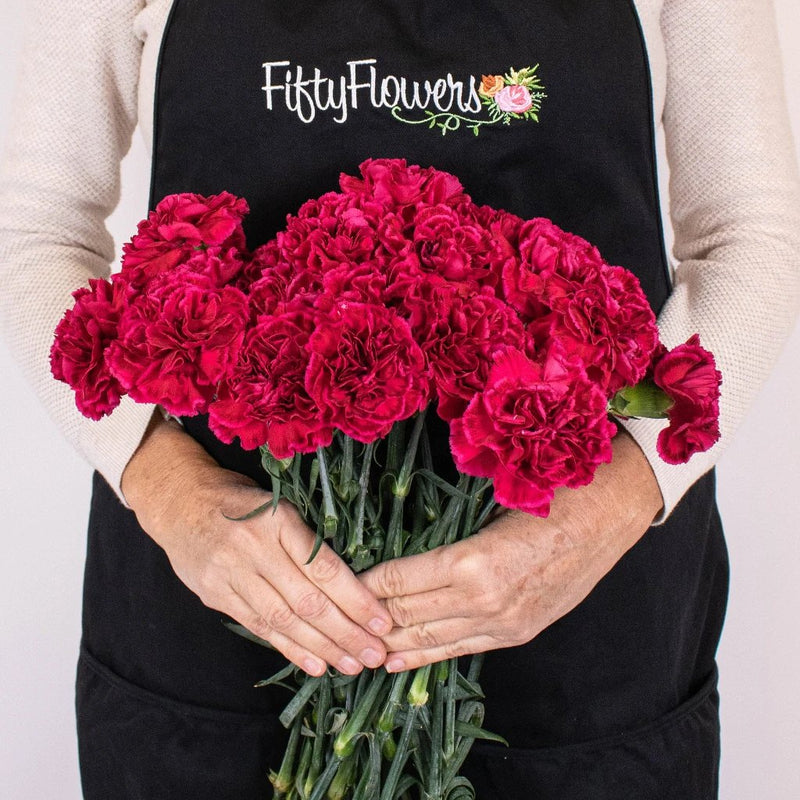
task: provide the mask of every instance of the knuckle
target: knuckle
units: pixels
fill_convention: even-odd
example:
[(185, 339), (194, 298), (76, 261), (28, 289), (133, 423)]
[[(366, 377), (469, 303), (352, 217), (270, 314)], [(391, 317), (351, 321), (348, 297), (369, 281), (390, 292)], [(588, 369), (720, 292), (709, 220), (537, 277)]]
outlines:
[(469, 648), (464, 643), (458, 642), (452, 642), (444, 646), (445, 659), (455, 658), (469, 654)]
[(348, 653), (357, 653), (363, 646), (363, 638), (357, 629), (349, 629), (336, 637), (336, 645), (340, 648)]
[(332, 551), (323, 548), (317, 554), (310, 565), (311, 573), (316, 581), (326, 583), (335, 579), (340, 573), (342, 563)]
[(386, 600), (386, 607), (395, 624), (400, 627), (405, 628), (410, 626), (413, 622), (411, 613), (402, 600), (398, 598), (393, 597)]
[(331, 604), (327, 597), (323, 593), (316, 591), (309, 591), (298, 598), (295, 604), (294, 609), (298, 616), (308, 620), (313, 620), (325, 615), (330, 610)]
[(199, 572), (196, 578), (196, 583), (194, 587), (195, 592), (203, 604), (211, 608), (218, 608), (219, 604), (223, 598), (229, 594), (229, 585), (220, 580), (219, 572), (209, 565), (205, 565)]
[(383, 593), (388, 597), (397, 597), (403, 595), (405, 583), (402, 572), (398, 564), (394, 561), (389, 561), (385, 563), (381, 579)]
[(259, 614), (256, 614), (251, 617), (246, 626), (251, 632), (262, 639), (268, 639), (273, 632), (273, 628), (270, 626), (265, 618)]
[(495, 591), (491, 591), (482, 594), (482, 607), (485, 613), (491, 616), (495, 617), (507, 610), (507, 604), (501, 594)]
[(486, 574), (485, 566), (480, 555), (474, 552), (467, 552), (459, 555), (453, 567), (455, 572), (461, 576), (465, 581), (472, 582), (481, 581), (485, 578)]
[(438, 644), (437, 638), (426, 623), (421, 623), (412, 630), (414, 630), (413, 637), (417, 646), (421, 649), (436, 647)]
[(281, 604), (271, 609), (265, 617), (266, 621), (270, 628), (280, 631), (284, 631), (289, 628), (294, 620), (295, 615), (291, 608), (286, 605)]

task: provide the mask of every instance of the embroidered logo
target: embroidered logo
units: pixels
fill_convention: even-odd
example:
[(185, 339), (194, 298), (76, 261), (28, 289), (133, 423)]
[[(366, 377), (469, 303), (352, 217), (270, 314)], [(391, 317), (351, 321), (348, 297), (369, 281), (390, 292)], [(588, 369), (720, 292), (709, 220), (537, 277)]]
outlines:
[(265, 95), (267, 112), (282, 106), (305, 124), (310, 124), (322, 115), (329, 115), (337, 124), (345, 123), (352, 112), (368, 107), (389, 112), (394, 119), (407, 125), (426, 125), (444, 135), (464, 127), (477, 136), (483, 127), (501, 124), (509, 125), (518, 120), (538, 122), (542, 101), (547, 96), (537, 73), (539, 65), (510, 70), (505, 75), (483, 75), (480, 80), (470, 74), (465, 80), (458, 79), (451, 73), (434, 80), (411, 80), (401, 76), (379, 73), (376, 58), (347, 61), (344, 73), (330, 78), (318, 68), (306, 69), (287, 60), (263, 62), (265, 82), (261, 88)]
[(391, 109), (394, 118), (407, 124), (420, 124), (427, 123), (429, 128), (439, 128), (443, 135), (460, 128), (463, 124), (478, 137), (481, 127), (501, 123), (509, 126), (513, 120), (531, 120), (538, 123), (542, 100), (546, 98), (544, 87), (536, 73), (540, 65), (536, 64), (532, 67), (525, 67), (519, 70), (512, 68), (505, 75), (483, 75), (478, 93), (489, 118), (470, 117), (450, 111), (436, 112), (425, 109), (425, 118), (414, 120), (403, 118), (399, 105)]

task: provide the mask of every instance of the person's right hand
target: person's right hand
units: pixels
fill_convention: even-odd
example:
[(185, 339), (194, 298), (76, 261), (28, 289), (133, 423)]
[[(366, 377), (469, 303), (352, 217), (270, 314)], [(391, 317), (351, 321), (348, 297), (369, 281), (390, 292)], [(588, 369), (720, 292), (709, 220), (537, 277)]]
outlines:
[(245, 476), (222, 468), (176, 423), (155, 418), (122, 476), (122, 490), (143, 529), (164, 549), (177, 576), (205, 605), (227, 614), (280, 651), (292, 662), (311, 675), (322, 675), (328, 663), (345, 674), (356, 674), (365, 666), (375, 668), (385, 661), (386, 649), (379, 637), (390, 630), (393, 622), (385, 608), (328, 546), (324, 544), (310, 564), (306, 564), (316, 538), (292, 505), (282, 500), (276, 507), (245, 521), (234, 521), (225, 517), (241, 517), (266, 502), (271, 496)]

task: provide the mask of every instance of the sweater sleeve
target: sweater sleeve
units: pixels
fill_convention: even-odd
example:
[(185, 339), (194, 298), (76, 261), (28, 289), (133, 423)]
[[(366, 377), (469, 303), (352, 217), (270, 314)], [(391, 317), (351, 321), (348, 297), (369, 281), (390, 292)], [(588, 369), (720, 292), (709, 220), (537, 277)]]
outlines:
[(55, 325), (72, 302), (70, 293), (93, 277), (107, 276), (115, 247), (104, 221), (117, 205), (120, 189), (120, 162), (128, 149), (136, 122), (137, 90), (142, 44), (134, 33), (134, 20), (145, 5), (145, 0), (34, 0), (28, 11), (29, 27), (0, 177), (0, 311), (5, 339), (48, 411), (79, 451), (119, 491), (121, 474), (153, 414), (152, 407), (135, 404), (126, 398), (114, 414), (98, 423), (82, 417), (75, 407), (71, 389), (50, 377), (48, 357)]
[(714, 465), (761, 387), (793, 325), (800, 296), (800, 189), (783, 89), (775, 19), (771, 0), (665, 0), (661, 18), (667, 58), (667, 87), (663, 122), (670, 170), (670, 211), (674, 232), (674, 289), (659, 317), (661, 336), (668, 348), (677, 345), (698, 331), (703, 345), (714, 352), (723, 379), (720, 404), (721, 441), (707, 453), (695, 455), (685, 466), (666, 465), (656, 454), (656, 438), (664, 423), (648, 420), (629, 421), (626, 426), (647, 455), (657, 477), (664, 500), (663, 521), (691, 485)]

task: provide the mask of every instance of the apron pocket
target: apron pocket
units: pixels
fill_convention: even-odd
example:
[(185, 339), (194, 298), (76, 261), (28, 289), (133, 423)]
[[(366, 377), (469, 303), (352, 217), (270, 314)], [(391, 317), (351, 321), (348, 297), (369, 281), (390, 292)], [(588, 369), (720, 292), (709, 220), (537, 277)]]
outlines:
[(268, 780), (268, 768), (280, 765), (286, 734), (276, 716), (249, 714), (205, 708), (162, 697), (122, 678), (82, 648), (77, 670), (76, 702), (82, 786), (86, 800), (261, 800), (273, 795)]
[(718, 797), (719, 736), (718, 697), (715, 674), (709, 677), (701, 689), (687, 701), (663, 717), (643, 727), (624, 733), (588, 742), (557, 747), (526, 750), (479, 743), (475, 744), (463, 772), (473, 782), (478, 800), (635, 800), (713, 800)]

